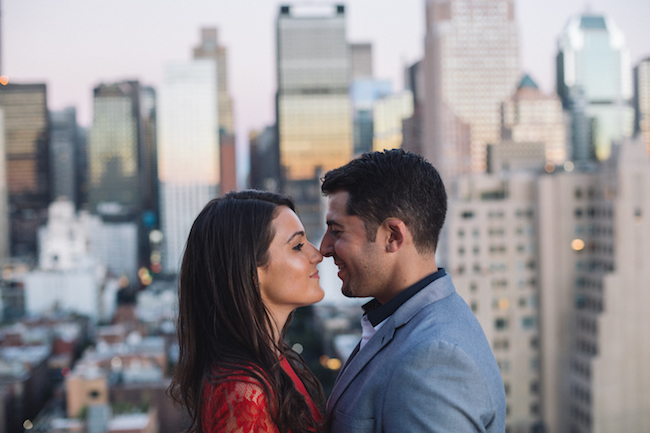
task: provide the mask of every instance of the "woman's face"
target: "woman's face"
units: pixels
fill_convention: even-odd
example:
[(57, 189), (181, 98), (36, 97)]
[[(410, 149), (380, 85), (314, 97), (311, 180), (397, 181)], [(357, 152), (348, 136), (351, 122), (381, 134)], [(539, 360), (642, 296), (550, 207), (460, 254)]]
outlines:
[(321, 300), (324, 296), (324, 291), (320, 286), (317, 265), (323, 258), (322, 254), (312, 244), (307, 241), (303, 225), (295, 213), (286, 206), (280, 206), (276, 217), (272, 222), (272, 228), (275, 234), (268, 251), (269, 259), (265, 266), (257, 268), (261, 294), (264, 304), (274, 316), (278, 318), (288, 314), (296, 308), (312, 304)]

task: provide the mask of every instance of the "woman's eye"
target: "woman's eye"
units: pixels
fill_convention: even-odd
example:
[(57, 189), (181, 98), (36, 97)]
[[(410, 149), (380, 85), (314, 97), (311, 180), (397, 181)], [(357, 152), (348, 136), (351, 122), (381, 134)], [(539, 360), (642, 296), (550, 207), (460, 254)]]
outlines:
[(293, 250), (300, 251), (301, 251), (304, 245), (304, 243), (301, 243), (297, 244), (294, 248), (293, 246)]

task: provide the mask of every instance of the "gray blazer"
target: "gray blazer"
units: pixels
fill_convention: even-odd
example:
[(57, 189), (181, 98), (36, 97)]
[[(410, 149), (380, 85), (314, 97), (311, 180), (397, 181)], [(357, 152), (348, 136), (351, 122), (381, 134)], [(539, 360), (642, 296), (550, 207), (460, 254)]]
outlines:
[(403, 304), (356, 355), (350, 359), (340, 372), (327, 404), (327, 414), (331, 419), (331, 433), (396, 432), (504, 432), (506, 409), (504, 387), (498, 366), (482, 329), (469, 307), (456, 292), (448, 274), (431, 283)]

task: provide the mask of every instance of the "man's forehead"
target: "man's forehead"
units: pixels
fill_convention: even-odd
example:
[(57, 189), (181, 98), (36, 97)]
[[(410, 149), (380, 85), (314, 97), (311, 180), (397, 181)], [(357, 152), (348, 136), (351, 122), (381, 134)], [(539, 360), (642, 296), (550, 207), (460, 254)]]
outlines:
[(341, 218), (347, 216), (347, 200), (349, 195), (347, 191), (336, 191), (328, 196), (328, 202), (327, 219), (328, 221), (334, 219)]

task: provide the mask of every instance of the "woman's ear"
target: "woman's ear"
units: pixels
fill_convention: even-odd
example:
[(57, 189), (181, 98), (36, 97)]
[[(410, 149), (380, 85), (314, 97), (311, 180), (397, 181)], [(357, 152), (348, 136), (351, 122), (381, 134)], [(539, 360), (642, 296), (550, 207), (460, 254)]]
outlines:
[(382, 225), (387, 232), (386, 243), (386, 252), (395, 252), (399, 250), (404, 244), (408, 229), (402, 220), (395, 218), (388, 218)]

